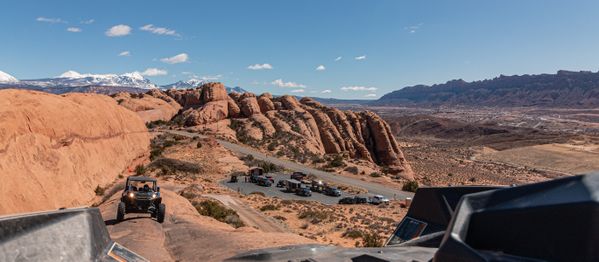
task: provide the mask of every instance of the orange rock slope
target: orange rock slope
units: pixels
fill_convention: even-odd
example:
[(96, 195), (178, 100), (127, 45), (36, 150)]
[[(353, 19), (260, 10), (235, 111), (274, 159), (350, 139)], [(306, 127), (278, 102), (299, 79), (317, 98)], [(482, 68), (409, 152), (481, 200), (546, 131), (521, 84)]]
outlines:
[(174, 99), (166, 95), (162, 92), (156, 89), (153, 89), (144, 94), (137, 94), (121, 92), (111, 96), (118, 102), (118, 104), (137, 113), (145, 122), (149, 122), (158, 120), (169, 121), (178, 112), (181, 107)]
[(348, 154), (350, 158), (368, 161), (387, 168), (387, 172), (399, 174), (408, 179), (413, 179), (412, 171), (392, 133), (387, 123), (375, 113), (367, 111), (362, 112), (344, 111), (322, 105), (310, 98), (303, 98), (299, 101), (293, 96), (274, 97), (268, 93), (257, 96), (251, 93), (238, 94), (234, 93), (227, 95), (225, 87), (220, 83), (209, 83), (195, 89), (181, 90), (170, 90), (166, 92), (183, 106), (182, 116), (186, 126), (204, 125), (231, 118), (231, 128), (235, 130), (239, 141), (250, 144), (268, 144), (272, 150), (284, 145), (294, 145), (295, 155), (312, 156), (321, 156), (325, 154)]
[(137, 114), (120, 106), (108, 96), (92, 94), (76, 94), (56, 95), (40, 92), (8, 89), (0, 91), (0, 182), (0, 214), (52, 209), (88, 204), (96, 196), (94, 191), (97, 186), (103, 187), (112, 182), (133, 160), (146, 153), (149, 145), (149, 135), (143, 122)]

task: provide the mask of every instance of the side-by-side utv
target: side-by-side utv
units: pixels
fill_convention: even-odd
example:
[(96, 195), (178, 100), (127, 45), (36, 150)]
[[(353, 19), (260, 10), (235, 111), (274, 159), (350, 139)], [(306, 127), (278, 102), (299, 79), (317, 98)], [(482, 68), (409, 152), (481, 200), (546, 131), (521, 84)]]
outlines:
[(136, 176), (131, 176), (127, 178), (124, 190), (121, 197), (121, 200), (118, 205), (116, 221), (123, 221), (126, 213), (150, 213), (152, 217), (156, 218), (157, 222), (162, 223), (165, 217), (165, 205), (161, 203), (162, 199), (160, 192), (160, 188), (157, 184), (157, 180), (155, 178)]

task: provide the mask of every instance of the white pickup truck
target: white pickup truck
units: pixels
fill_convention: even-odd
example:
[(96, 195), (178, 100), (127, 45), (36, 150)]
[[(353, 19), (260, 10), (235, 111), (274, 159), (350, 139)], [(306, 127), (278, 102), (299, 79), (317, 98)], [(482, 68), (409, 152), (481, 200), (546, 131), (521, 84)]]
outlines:
[(383, 204), (387, 204), (389, 203), (389, 199), (384, 197), (385, 196), (379, 195), (375, 195), (369, 198), (369, 203), (376, 205)]

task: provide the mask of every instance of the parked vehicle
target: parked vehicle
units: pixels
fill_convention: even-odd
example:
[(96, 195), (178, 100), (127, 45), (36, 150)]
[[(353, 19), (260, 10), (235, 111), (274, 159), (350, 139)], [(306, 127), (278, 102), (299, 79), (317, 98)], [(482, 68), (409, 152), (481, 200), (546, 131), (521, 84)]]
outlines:
[(257, 178), (264, 175), (264, 170), (260, 167), (253, 167), (248, 170), (248, 174), (250, 182), (255, 183), (257, 183)]
[(310, 187), (311, 191), (316, 192), (325, 192), (323, 191), (327, 188), (326, 184), (321, 181), (318, 181), (314, 180), (316, 181), (311, 181), (311, 183)]
[(353, 197), (343, 197), (345, 198), (341, 198), (338, 202), (340, 204), (356, 204), (356, 199)]
[(276, 183), (275, 182), (273, 177), (269, 175), (265, 175), (266, 178), (270, 181), (271, 181), (272, 184)]
[(290, 178), (298, 181), (302, 181), (307, 175), (301, 172), (293, 172), (290, 177)]
[(356, 196), (354, 197), (357, 204), (367, 204), (368, 202), (368, 198), (366, 197)]
[(376, 205), (383, 204), (388, 204), (390, 200), (381, 195), (375, 195), (371, 197), (369, 202), (372, 204)]
[(341, 190), (335, 187), (326, 187), (323, 192), (325, 195), (334, 196), (336, 197), (341, 196)]
[(296, 192), (300, 189), (302, 185), (301, 182), (293, 179), (286, 179), (288, 180), (284, 180), (285, 186), (285, 188), (287, 192)]
[(263, 176), (258, 176), (256, 179), (256, 184), (262, 186), (268, 187), (272, 186), (272, 183), (267, 177)]
[(304, 188), (300, 188), (296, 193), (297, 195), (302, 196), (308, 197), (312, 195), (312, 193), (310, 189), (306, 187), (302, 187)]
[(285, 187), (285, 180), (279, 180), (276, 185), (276, 187), (282, 188)]

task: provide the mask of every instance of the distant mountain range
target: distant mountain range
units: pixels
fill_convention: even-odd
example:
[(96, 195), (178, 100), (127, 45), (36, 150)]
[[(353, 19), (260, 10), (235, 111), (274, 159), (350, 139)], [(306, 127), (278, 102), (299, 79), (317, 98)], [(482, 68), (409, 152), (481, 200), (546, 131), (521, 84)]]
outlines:
[[(157, 86), (148, 79), (144, 78), (140, 73), (136, 72), (118, 75), (114, 74), (83, 74), (73, 71), (68, 71), (57, 77), (40, 79), (26, 80), (20, 80), (4, 72), (0, 71), (0, 89), (7, 88), (17, 88), (35, 90), (58, 94), (72, 92), (97, 93), (110, 94), (120, 92), (127, 92), (138, 93), (145, 92), (149, 89), (157, 88), (164, 89), (172, 89), (170, 88), (183, 89), (194, 88), (203, 84), (205, 81), (196, 79), (192, 79), (185, 81), (179, 81), (175, 83), (161, 86)], [(247, 92), (239, 87), (227, 87), (227, 92)]]
[(430, 86), (422, 85), (411, 86), (386, 94), (379, 99), (370, 103), (371, 105), (410, 106), (480, 106), (503, 107), (527, 107), (531, 106), (548, 107), (599, 107), (599, 72), (595, 73), (588, 71), (577, 72), (560, 70), (555, 74), (501, 76), (491, 79), (479, 81), (467, 82), (461, 79), (449, 81), (445, 83)]

